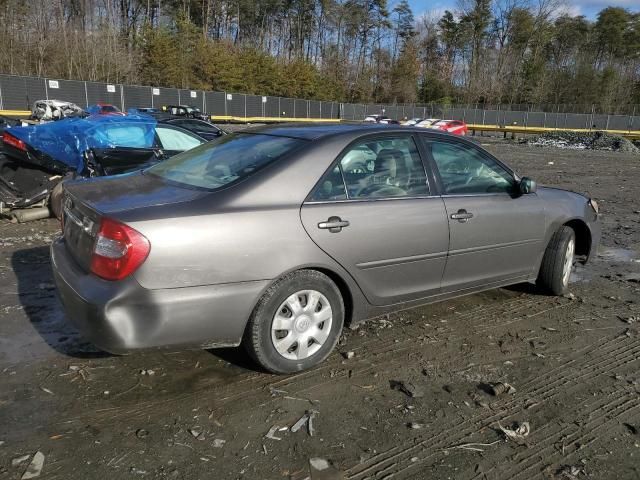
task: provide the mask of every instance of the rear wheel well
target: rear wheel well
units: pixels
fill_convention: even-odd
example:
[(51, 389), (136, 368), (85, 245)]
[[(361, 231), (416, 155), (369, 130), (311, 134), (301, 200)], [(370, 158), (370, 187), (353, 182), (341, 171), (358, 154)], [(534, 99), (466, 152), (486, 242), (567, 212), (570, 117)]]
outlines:
[(340, 275), (331, 270), (323, 268), (307, 268), (310, 270), (315, 270), (324, 274), (330, 278), (337, 286), (342, 296), (343, 300), (345, 313), (344, 324), (346, 326), (350, 325), (353, 315), (353, 297), (349, 287)]
[(579, 219), (575, 219), (563, 224), (571, 228), (572, 228), (575, 234), (576, 240), (576, 247), (575, 251), (576, 255), (588, 256), (591, 249), (591, 245), (592, 241), (590, 231), (586, 223)]

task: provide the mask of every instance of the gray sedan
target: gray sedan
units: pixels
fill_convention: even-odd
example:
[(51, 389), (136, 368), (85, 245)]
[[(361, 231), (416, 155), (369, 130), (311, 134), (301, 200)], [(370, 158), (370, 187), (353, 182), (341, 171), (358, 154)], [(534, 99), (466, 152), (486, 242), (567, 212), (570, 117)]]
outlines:
[(137, 173), (65, 183), (63, 236), (52, 245), (51, 253), (56, 285), (69, 318), (94, 343), (108, 352), (123, 353), (147, 347), (214, 347), (243, 345), (254, 359), (269, 372), (288, 373), (308, 369), (325, 359), (335, 346), (344, 325), (390, 311), (522, 282), (536, 282), (540, 288), (556, 296), (566, 293), (574, 259), (585, 261), (596, 252), (600, 234), (597, 203), (583, 195), (553, 188), (537, 187), (533, 179), (523, 178), (473, 142), (444, 133), (416, 128), (356, 125), (280, 125), (224, 136)]

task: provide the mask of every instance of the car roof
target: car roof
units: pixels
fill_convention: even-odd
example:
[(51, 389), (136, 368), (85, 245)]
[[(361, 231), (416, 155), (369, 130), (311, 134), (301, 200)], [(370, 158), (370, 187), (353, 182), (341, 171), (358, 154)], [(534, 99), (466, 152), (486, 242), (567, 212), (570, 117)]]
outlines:
[(345, 134), (372, 133), (405, 133), (409, 132), (420, 133), (421, 135), (428, 134), (440, 135), (450, 137), (452, 135), (445, 132), (440, 132), (433, 130), (425, 131), (425, 129), (417, 127), (363, 122), (363, 123), (292, 123), (265, 125), (253, 127), (246, 130), (239, 131), (236, 133), (246, 133), (261, 134), (294, 138), (306, 140), (317, 140), (323, 138)]
[[(290, 137), (308, 140), (314, 140), (330, 136), (346, 133), (355, 133), (359, 131), (368, 133), (397, 131), (387, 125), (382, 125), (367, 123), (353, 123), (349, 124), (341, 123), (325, 123), (321, 124), (309, 123), (289, 123), (256, 127), (242, 131), (248, 133), (260, 133), (269, 135)], [(407, 127), (404, 127), (402, 131), (407, 131)]]

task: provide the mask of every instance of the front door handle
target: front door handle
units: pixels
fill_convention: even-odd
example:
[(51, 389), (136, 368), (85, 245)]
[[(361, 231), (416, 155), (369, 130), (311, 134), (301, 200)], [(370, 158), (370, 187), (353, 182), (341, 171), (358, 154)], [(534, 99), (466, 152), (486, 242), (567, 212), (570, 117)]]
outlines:
[(318, 223), (318, 229), (328, 229), (332, 233), (336, 233), (340, 232), (344, 228), (350, 225), (349, 221), (343, 220), (337, 216), (331, 216), (327, 221)]
[(473, 214), (468, 212), (464, 209), (460, 209), (457, 213), (451, 214), (450, 217), (452, 219), (457, 220), (461, 223), (466, 223), (469, 219), (473, 218)]

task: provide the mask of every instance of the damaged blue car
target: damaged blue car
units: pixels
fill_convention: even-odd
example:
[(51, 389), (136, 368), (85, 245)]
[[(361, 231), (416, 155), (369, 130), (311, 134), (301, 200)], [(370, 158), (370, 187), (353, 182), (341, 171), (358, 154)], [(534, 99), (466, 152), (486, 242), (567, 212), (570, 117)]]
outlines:
[(67, 178), (85, 178), (126, 173), (146, 167), (206, 142), (204, 137), (174, 125), (159, 123), (152, 117), (145, 115), (130, 115), (126, 116), (91, 116), (84, 118), (70, 118), (40, 125), (8, 128), (2, 133), (2, 148), (0, 152), (0, 213), (9, 214), (19, 221), (48, 217), (50, 212), (59, 217), (59, 204), (56, 200), (62, 192), (61, 181)]

